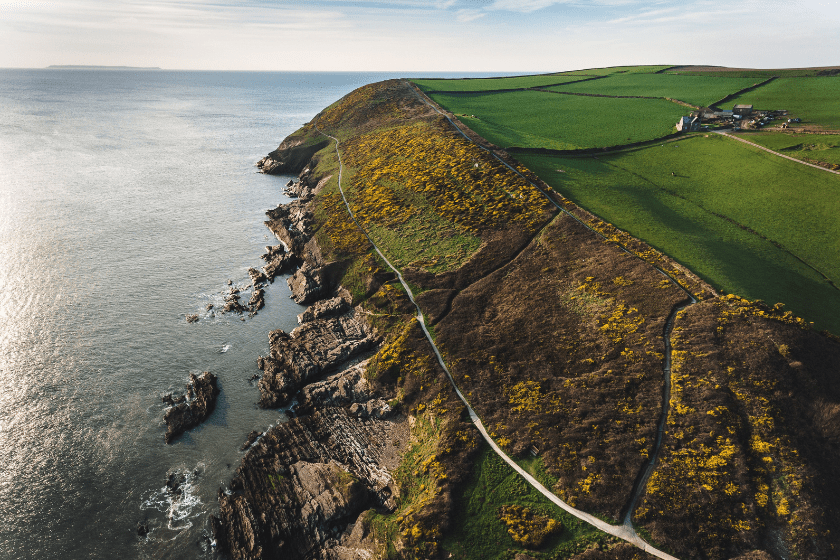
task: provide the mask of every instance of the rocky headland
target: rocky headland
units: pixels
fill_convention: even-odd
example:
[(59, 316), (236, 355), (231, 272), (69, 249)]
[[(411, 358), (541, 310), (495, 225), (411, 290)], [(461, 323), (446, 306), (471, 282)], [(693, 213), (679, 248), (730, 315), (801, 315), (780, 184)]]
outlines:
[[(267, 211), (267, 225), (281, 243), (267, 248), (265, 268), (251, 272), (254, 285), (289, 271), (290, 298), (306, 307), (293, 331), (272, 330), (269, 354), (259, 358), (259, 406), (294, 410), (291, 420), (243, 437), (243, 459), (230, 483), (219, 492), (220, 512), (212, 521), (218, 547), (234, 559), (443, 558), (451, 557), (641, 559), (649, 555), (584, 526), (536, 494), (488, 450), (439, 364), (401, 284), (373, 250), (360, 225), (404, 274), (454, 380), (496, 443), (568, 504), (617, 523), (627, 518), (682, 560), (829, 558), (838, 547), (840, 442), (838, 434), (840, 342), (775, 306), (722, 295), (671, 259), (561, 197), (504, 153), (483, 151), (463, 138), (405, 82), (389, 81), (360, 88), (316, 117), (257, 165), (266, 173), (299, 174), (285, 189), (296, 200)], [(546, 539), (527, 539), (515, 529), (530, 519), (559, 520)], [(320, 131), (340, 137), (345, 193), (338, 190), (339, 166), (334, 147)], [(656, 465), (648, 480), (642, 476), (653, 458)], [(342, 194), (359, 222), (350, 219)]]

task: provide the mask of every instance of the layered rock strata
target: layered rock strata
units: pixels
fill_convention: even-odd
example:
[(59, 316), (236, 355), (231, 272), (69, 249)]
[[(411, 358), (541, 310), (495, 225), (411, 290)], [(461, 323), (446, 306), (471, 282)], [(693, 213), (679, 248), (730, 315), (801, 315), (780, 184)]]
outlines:
[(374, 346), (378, 338), (368, 325), (359, 309), (355, 309), (338, 317), (314, 320), (298, 327), (288, 334), (280, 329), (271, 332), (269, 336), (271, 352), (269, 356), (259, 358), (258, 367), (264, 372), (259, 384), (261, 396), (259, 403), (261, 407), (270, 408), (285, 405), (299, 389), (320, 375)]
[(199, 375), (191, 374), (186, 393), (182, 396), (174, 397), (170, 394), (162, 397), (163, 401), (171, 406), (164, 414), (164, 421), (167, 426), (165, 441), (169, 443), (180, 434), (204, 421), (214, 410), (217, 396), (220, 392), (217, 385), (217, 377), (208, 371)]
[(397, 439), (405, 440), (408, 422), (402, 417), (386, 420), (365, 420), (352, 417), (343, 408), (329, 406), (273, 427), (249, 450), (230, 485), (230, 490), (219, 493), (220, 515), (212, 521), (217, 542), (234, 560), (315, 558), (324, 559), (364, 557), (363, 529), (358, 519), (361, 513), (371, 508), (387, 511), (393, 510), (398, 489), (388, 470), (397, 466), (401, 449), (392, 444)]
[[(270, 354), (257, 360), (263, 374), (258, 383), (261, 408), (285, 406), (297, 395), (296, 417), (263, 433), (251, 432), (242, 448), (246, 453), (227, 491), (219, 493), (220, 513), (212, 522), (218, 546), (234, 559), (312, 558), (316, 559), (369, 558), (374, 546), (359, 515), (372, 508), (384, 511), (393, 510), (398, 489), (389, 471), (399, 464), (403, 443), (409, 440), (408, 420), (394, 412), (383, 395), (377, 395), (365, 378), (368, 361), (363, 359), (381, 340), (360, 308), (352, 308), (350, 294), (337, 284), (343, 263), (326, 262), (313, 236), (312, 194), (328, 179), (313, 177), (311, 163), (287, 188), (287, 193), (301, 198), (268, 211), (266, 224), (282, 244), (266, 248), (263, 271), (249, 271), (255, 285), (300, 265), (288, 281), (292, 300), (310, 306), (298, 316), (300, 326), (288, 333), (278, 329), (269, 334)], [(282, 147), (259, 164), (264, 172), (290, 172), (293, 157)]]

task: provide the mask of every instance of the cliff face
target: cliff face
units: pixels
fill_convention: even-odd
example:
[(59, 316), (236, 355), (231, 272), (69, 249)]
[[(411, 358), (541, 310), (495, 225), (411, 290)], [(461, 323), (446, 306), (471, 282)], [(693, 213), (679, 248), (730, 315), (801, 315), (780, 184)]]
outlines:
[(278, 148), (259, 161), (257, 165), (261, 172), (268, 174), (296, 174), (300, 172), (310, 163), (312, 156), (329, 144), (329, 139), (314, 137), (306, 133), (306, 128), (300, 133), (296, 133), (285, 139)]
[[(630, 517), (681, 558), (827, 558), (840, 544), (830, 528), (838, 523), (836, 475), (840, 446), (835, 426), (840, 405), (840, 344), (777, 308), (722, 296), (672, 260), (558, 196), (504, 153), (498, 154), (511, 168), (462, 138), (406, 84), (392, 80), (358, 89), (288, 139), (260, 167), (301, 171), (287, 190), (299, 199), (269, 211), (267, 225), (283, 244), (266, 253), (265, 276), (295, 269), (288, 281), (292, 299), (308, 306), (294, 332), (271, 331), (269, 356), (260, 357), (260, 407), (295, 406), (296, 417), (249, 439), (245, 456), (227, 490), (220, 492), (220, 514), (214, 525), (219, 544), (235, 559), (302, 558), (429, 558), (455, 555), (578, 558), (642, 558), (638, 549), (611, 543), (510, 482), (488, 491), (502, 508), (473, 499), (487, 479), (478, 462), (481, 440), (435, 358), (403, 290), (348, 213), (337, 184), (338, 160), (318, 128), (340, 138), (345, 192), (357, 220), (408, 281), (457, 383), (499, 446), (531, 468), (556, 495), (579, 508), (619, 521), (639, 494), (641, 498)], [(509, 537), (501, 522), (505, 511), (525, 511), (562, 520), (562, 537), (547, 539), (536, 552)], [(658, 462), (648, 482), (640, 487), (642, 471), (655, 454)], [(665, 419), (661, 449), (657, 432), (660, 417)]]

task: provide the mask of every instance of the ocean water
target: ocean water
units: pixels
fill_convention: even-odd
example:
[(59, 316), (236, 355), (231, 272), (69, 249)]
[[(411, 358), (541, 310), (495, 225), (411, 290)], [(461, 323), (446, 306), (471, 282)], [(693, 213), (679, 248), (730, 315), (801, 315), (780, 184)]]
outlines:
[[(229, 279), (241, 287), (248, 284), (247, 268), (260, 266), (265, 245), (277, 243), (263, 224), (265, 210), (286, 201), (281, 189), (289, 177), (259, 175), (253, 164), (317, 112), (356, 87), (398, 74), (330, 73), (269, 73), (69, 70), (0, 70), (0, 520), (0, 559), (217, 558), (209, 540), (208, 515), (218, 510), (216, 494), (230, 479), (241, 458), (240, 447), (248, 433), (287, 419), (282, 411), (257, 408), (256, 358), (268, 351), (267, 333), (274, 328), (293, 329), (301, 308), (289, 299), (285, 278), (278, 278), (266, 292), (266, 307), (254, 318), (207, 313), (207, 303), (220, 304)], [(207, 370), (218, 375), (221, 393), (215, 412), (205, 423), (166, 446), (161, 394), (182, 391), (190, 373)], [(175, 496), (164, 487), (171, 472), (187, 476), (181, 493)], [(149, 524), (150, 534), (141, 538), (136, 530), (140, 522)], [(199, 323), (186, 324), (186, 314), (200, 313)]]

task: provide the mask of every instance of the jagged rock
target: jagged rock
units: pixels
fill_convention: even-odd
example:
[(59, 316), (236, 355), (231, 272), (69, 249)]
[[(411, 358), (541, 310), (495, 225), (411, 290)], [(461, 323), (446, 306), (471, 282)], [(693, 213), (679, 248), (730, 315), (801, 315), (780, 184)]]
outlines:
[(339, 317), (317, 320), (303, 324), (288, 334), (281, 330), (272, 331), (269, 336), (271, 355), (258, 359), (258, 365), (264, 373), (259, 383), (261, 395), (259, 405), (265, 408), (280, 406), (288, 401), (300, 387), (312, 381), (317, 375), (344, 362), (353, 356), (371, 348), (376, 343), (376, 338), (360, 311), (356, 310)]
[(225, 295), (225, 305), (223, 309), (224, 312), (232, 312), (241, 313), (247, 309), (240, 304), (239, 299), (240, 301), (239, 291), (236, 287), (232, 287), (229, 292), (229, 293)]
[[(234, 559), (268, 559), (339, 558), (331, 550), (350, 538), (339, 539), (364, 511), (371, 507), (392, 512), (396, 503), (399, 488), (387, 470), (398, 466), (402, 450), (390, 445), (394, 439), (407, 440), (408, 423), (404, 416), (393, 420), (362, 420), (349, 416), (344, 409), (327, 407), (312, 414), (272, 427), (246, 454), (230, 486), (231, 493), (219, 492), (220, 517), (211, 521), (217, 543)], [(359, 541), (364, 536), (361, 525), (356, 533)]]
[(263, 432), (257, 431), (255, 430), (250, 432), (246, 440), (241, 447), (240, 450), (243, 451), (252, 445), (257, 439), (263, 435)]
[(299, 410), (311, 409), (316, 406), (341, 406), (353, 403), (360, 403), (370, 400), (372, 396), (367, 380), (364, 376), (369, 360), (365, 360), (344, 370), (332, 375), (321, 381), (307, 385), (301, 390)]
[(329, 144), (329, 139), (325, 138), (314, 142), (306, 142), (304, 138), (296, 137), (291, 137), (284, 140), (278, 148), (259, 161), (256, 165), (262, 173), (271, 174), (297, 173), (303, 169), (311, 159), (314, 154)]
[(267, 265), (263, 267), (263, 270), (267, 279), (272, 282), (277, 275), (281, 274), (296, 264), (297, 260), (292, 254), (279, 254), (269, 261)]
[(249, 268), (248, 272), (251, 279), (253, 285), (255, 286), (260, 283), (268, 280), (267, 276), (261, 271), (255, 268)]
[(294, 275), (286, 281), (292, 293), (290, 297), (298, 304), (306, 304), (311, 302), (321, 295), (325, 288), (327, 281), (324, 274), (323, 267), (313, 270), (308, 263), (304, 263), (304, 265), (296, 271)]
[(139, 522), (137, 526), (137, 535), (143, 537), (147, 535), (149, 531), (148, 522), (143, 521), (145, 522)]
[(174, 406), (178, 404), (186, 401), (186, 395), (174, 396), (171, 393), (161, 396), (162, 401), (170, 406)]
[(284, 255), (286, 252), (285, 246), (281, 244), (274, 246), (265, 246), (266, 251), (267, 252), (260, 257), (267, 262), (270, 262), (276, 258), (276, 257)]
[(252, 314), (264, 307), (264, 290), (260, 288), (255, 288), (248, 302), (248, 306)]
[(362, 419), (369, 418), (384, 419), (391, 415), (393, 411), (389, 404), (381, 398), (377, 398), (364, 403), (356, 403), (352, 404), (349, 410), (350, 414)]
[(289, 251), (295, 254), (300, 254), (301, 249), (310, 238), (313, 216), (304, 201), (296, 200), (286, 204), (280, 205), (274, 209), (267, 211), (267, 216), (271, 219), (265, 223), (276, 237), (288, 247)]
[(216, 376), (208, 372), (204, 372), (198, 376), (190, 373), (190, 381), (187, 386), (187, 392), (183, 398), (173, 399), (171, 395), (163, 398), (164, 402), (178, 402), (173, 406), (165, 411), (164, 421), (167, 425), (167, 430), (165, 436), (166, 443), (170, 443), (173, 439), (185, 431), (203, 422), (212, 412), (215, 406), (216, 399), (219, 393)]
[(318, 301), (311, 305), (302, 313), (297, 316), (298, 323), (300, 324), (318, 319), (336, 316), (347, 312), (350, 308), (348, 301), (340, 297), (335, 297), (330, 299)]
[(212, 310), (214, 307), (215, 306), (211, 303), (208, 303), (205, 308), (208, 311)]
[(292, 187), (294, 185), (294, 181), (295, 180), (291, 179), (287, 182), (286, 187)]
[(196, 322), (200, 319), (199, 318), (197, 314), (191, 314), (186, 316), (186, 320), (188, 323), (192, 323)]

